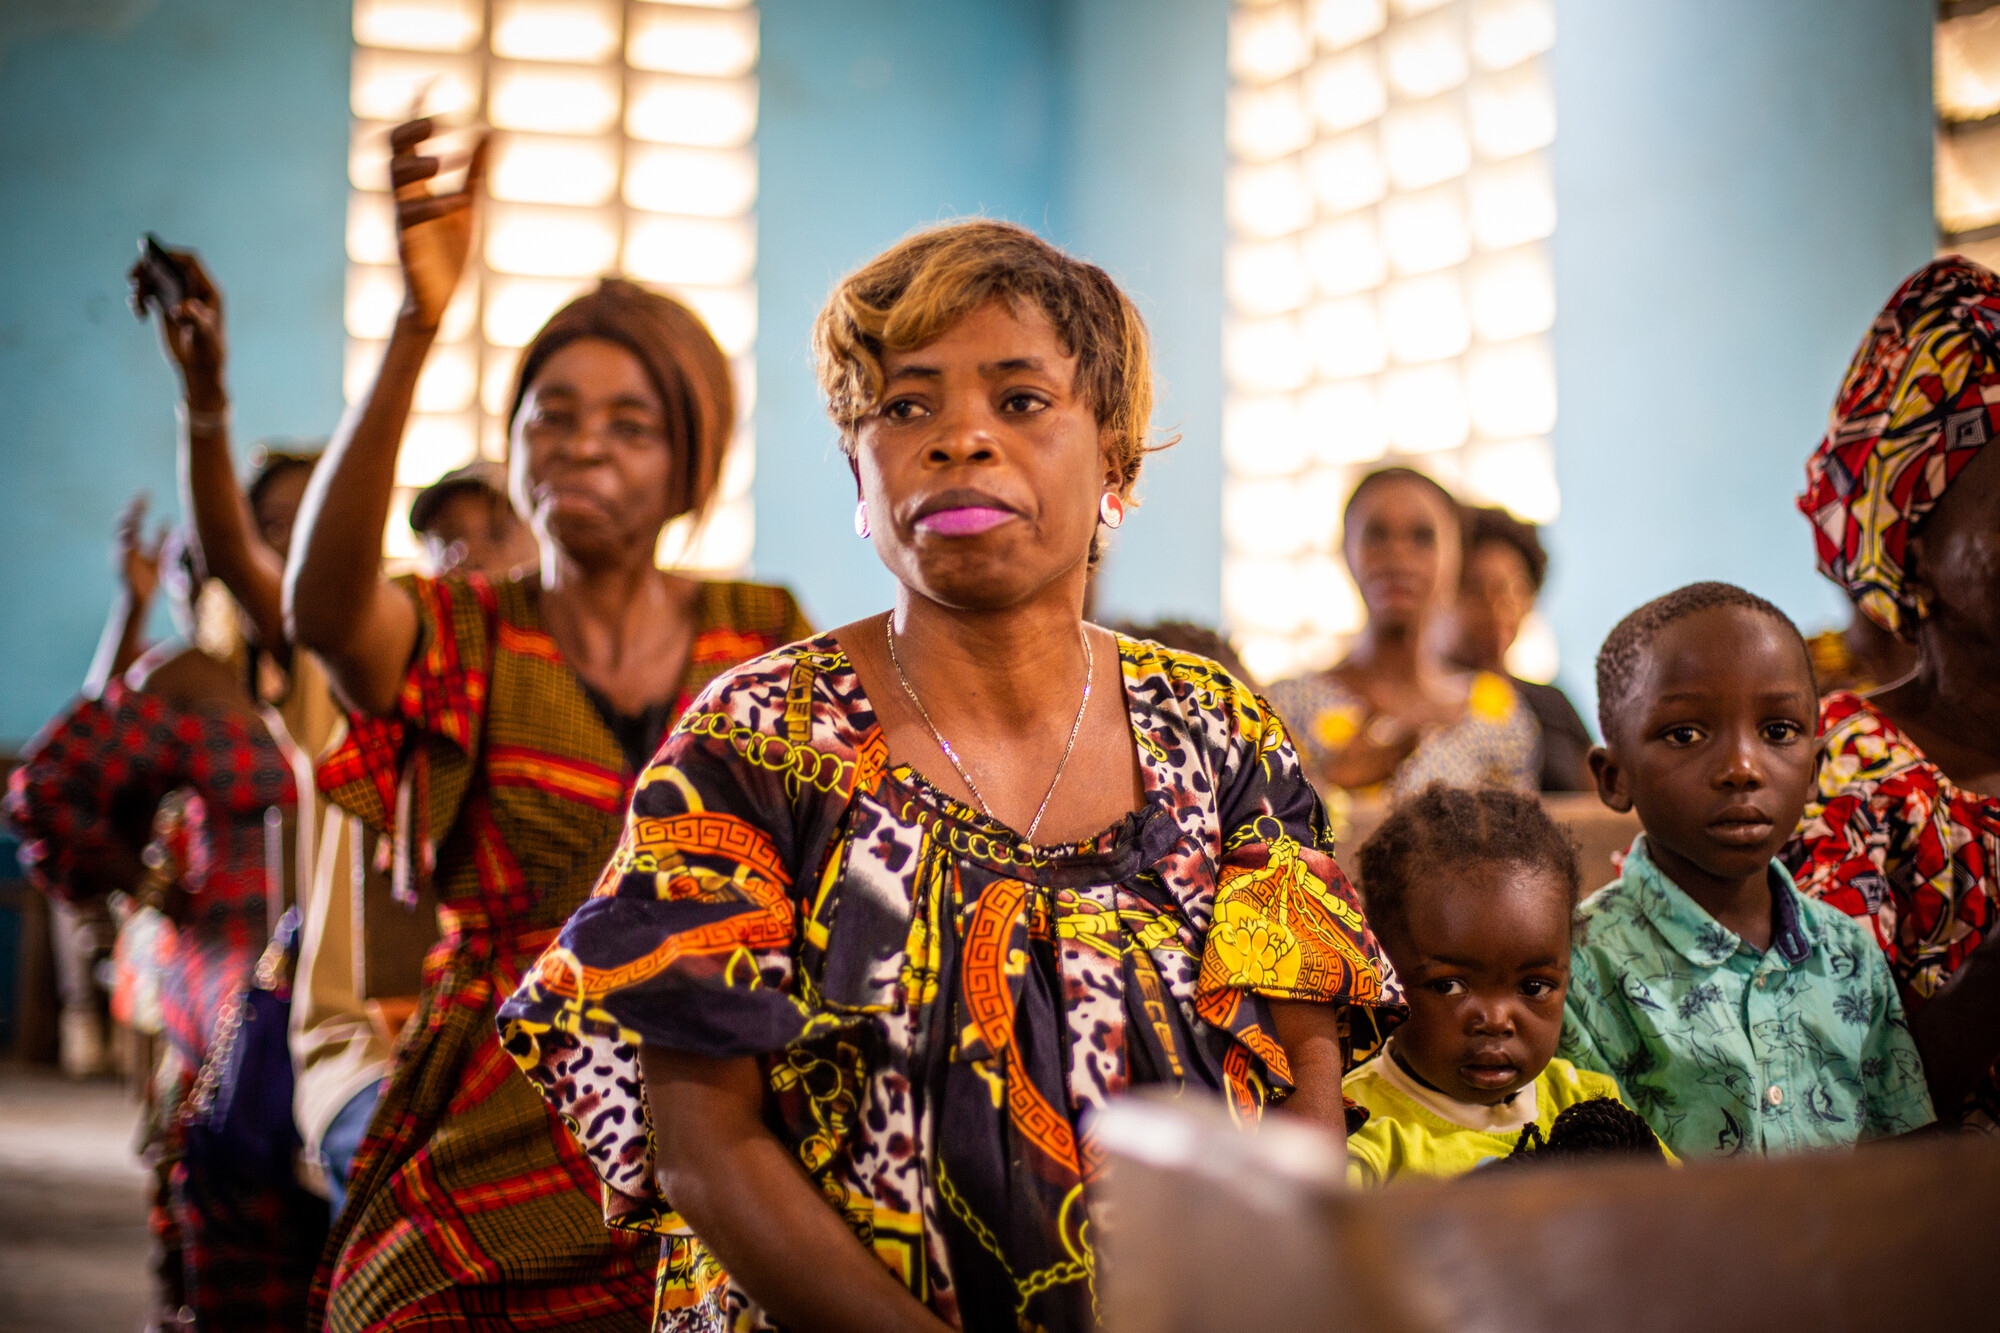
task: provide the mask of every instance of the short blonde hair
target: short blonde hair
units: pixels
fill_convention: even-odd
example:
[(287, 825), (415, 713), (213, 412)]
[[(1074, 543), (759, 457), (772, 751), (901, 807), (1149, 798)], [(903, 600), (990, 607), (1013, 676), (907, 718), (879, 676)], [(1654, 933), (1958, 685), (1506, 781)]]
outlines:
[(1069, 256), (1021, 226), (977, 218), (915, 232), (836, 284), (814, 325), (813, 341), (818, 380), (849, 457), (854, 453), (859, 422), (881, 403), (885, 382), (883, 353), (909, 351), (934, 341), (972, 311), (994, 299), (1031, 303), (1049, 319), (1065, 352), (1077, 358), (1076, 386), (1091, 402), (1107, 457), (1119, 473), (1121, 489), (1129, 493), (1145, 455), (1174, 441), (1149, 442), (1154, 393), (1148, 332), (1134, 304), (1101, 268)]

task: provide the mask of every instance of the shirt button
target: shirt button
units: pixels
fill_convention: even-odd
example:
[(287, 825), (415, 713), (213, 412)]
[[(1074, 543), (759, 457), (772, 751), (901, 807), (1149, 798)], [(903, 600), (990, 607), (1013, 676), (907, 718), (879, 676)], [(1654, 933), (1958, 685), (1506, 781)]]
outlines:
[(1776, 1108), (1782, 1105), (1784, 1097), (1782, 1089), (1778, 1085), (1774, 1084), (1767, 1089), (1766, 1097), (1770, 1106)]

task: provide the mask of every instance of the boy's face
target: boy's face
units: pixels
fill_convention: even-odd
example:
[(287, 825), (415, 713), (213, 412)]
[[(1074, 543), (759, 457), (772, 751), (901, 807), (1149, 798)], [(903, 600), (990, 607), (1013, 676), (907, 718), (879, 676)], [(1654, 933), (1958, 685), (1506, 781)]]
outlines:
[(1401, 926), (1384, 942), (1405, 988), (1411, 1016), (1395, 1033), (1398, 1052), (1423, 1080), (1459, 1101), (1493, 1105), (1534, 1081), (1554, 1055), (1561, 1030), (1569, 969), (1571, 905), (1569, 889), (1551, 870), (1509, 862), (1474, 862), (1410, 888)]
[(1718, 607), (1685, 617), (1658, 632), (1629, 696), (1613, 717), (1613, 733), (1591, 759), (1602, 799), (1615, 810), (1638, 810), (1656, 860), (1669, 877), (1698, 898), (1703, 884), (1725, 887), (1764, 877), (1769, 863), (1795, 830), (1808, 798), (1815, 755), (1817, 704), (1805, 652), (1791, 628), (1747, 607)]

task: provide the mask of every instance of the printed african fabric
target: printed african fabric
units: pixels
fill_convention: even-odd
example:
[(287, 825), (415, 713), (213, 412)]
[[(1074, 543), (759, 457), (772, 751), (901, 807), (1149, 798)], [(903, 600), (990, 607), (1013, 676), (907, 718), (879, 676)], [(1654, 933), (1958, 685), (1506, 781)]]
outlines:
[(1658, 869), (1641, 834), (1627, 853), (1620, 877), (1578, 907), (1560, 1054), (1580, 1067), (1615, 1077), (1625, 1103), (1644, 1117), (1664, 1144), (1680, 1157), (1772, 1153), (1840, 1146), (1912, 1130), (1934, 1120), (1920, 1062), (1881, 951), (1853, 918), (1801, 895), (1780, 862), (1770, 867), (1774, 930), (1771, 948), (1759, 952), (1714, 919)]
[(1818, 565), (1869, 618), (1891, 633), (1921, 614), (1903, 580), (1908, 536), (2000, 424), (2000, 276), (1961, 256), (1946, 256), (1924, 266), (1906, 280), (1876, 317), (1849, 366), (1822, 439), (1806, 464), (1807, 486), (1797, 505), (1813, 524)]
[[(1797, 833), (1784, 854), (1803, 892), (1867, 923), (1912, 1011), (1943, 987), (1994, 925), (2000, 876), (2000, 800), (1957, 788), (1896, 725), (1860, 696), (1843, 692), (1824, 697), (1820, 714), (1821, 749), (1814, 790)], [(1975, 1108), (1988, 1123), (2000, 1122), (2000, 1079), (1990, 1075), (1975, 1095)]]
[(1104, 1159), (1087, 1116), (1126, 1088), (1147, 1083), (1221, 1094), (1246, 1121), (1291, 1091), (1289, 1064), (1272, 1031), (1269, 997), (1346, 1005), (1351, 1040), (1369, 1045), (1401, 1010), (1397, 986), (1332, 855), (1325, 817), (1276, 715), (1211, 661), (1121, 637), (1122, 676), (1142, 775), (1144, 807), (1085, 843), (1034, 847), (890, 759), (875, 713), (837, 639), (823, 635), (722, 677), (684, 718), (636, 790), (624, 839), (597, 888), (502, 1011), (508, 1050), (583, 1139), (614, 1226), (664, 1235), (658, 1330), (770, 1329), (769, 1319), (719, 1267), (656, 1191), (652, 1133), (637, 1060), (641, 1043), (718, 1058), (758, 1057), (772, 1097), (773, 1127), (858, 1239), (940, 1317), (970, 1330), (1094, 1328), (1097, 1269), (1089, 1215)]
[(1369, 1113), (1367, 1122), (1348, 1138), (1348, 1183), (1363, 1187), (1384, 1184), (1399, 1177), (1440, 1178), (1460, 1175), (1511, 1153), (1526, 1125), (1536, 1125), (1545, 1141), (1558, 1115), (1570, 1106), (1596, 1098), (1620, 1096), (1615, 1081), (1607, 1075), (1578, 1068), (1558, 1056), (1530, 1084), (1513, 1095), (1512, 1101), (1522, 1103), (1513, 1115), (1491, 1116), (1495, 1108), (1454, 1101), (1414, 1081), (1385, 1050), (1348, 1074), (1343, 1084), (1344, 1094)]
[(153, 1108), (143, 1148), (160, 1187), (148, 1223), (161, 1244), (169, 1289), (205, 1330), (290, 1333), (302, 1323), (313, 1260), (326, 1229), (325, 1204), (295, 1185), (232, 1171), (226, 1162), (197, 1162), (186, 1155), (181, 1112), (229, 1009), (248, 982), (269, 937), (265, 811), (294, 804), (297, 792), (288, 760), (253, 713), (220, 708), (185, 709), (115, 681), (96, 699), (79, 699), (35, 740), (11, 781), (6, 813), (29, 836), (21, 857), (35, 883), (61, 897), (102, 892), (149, 842), (167, 853), (160, 868), (173, 885), (146, 964), (157, 971), (165, 1052), (153, 1082)]
[[(1430, 730), (1387, 781), (1354, 794), (1397, 799), (1437, 781), (1456, 787), (1497, 786), (1528, 793), (1538, 790), (1541, 734), (1535, 717), (1506, 678), (1488, 671), (1473, 674), (1465, 714), (1451, 726)], [(1340, 683), (1329, 671), (1272, 683), (1267, 692), (1271, 704), (1288, 723), (1309, 775), (1318, 782), (1338, 755), (1368, 723), (1369, 704)]]
[[(543, 623), (537, 581), (474, 578), (398, 580), (418, 610), (420, 638), (392, 717), (353, 717), (347, 741), (321, 766), (320, 786), (388, 846), (401, 874), (431, 876), (443, 935), (426, 960), (423, 992), (393, 1051), (391, 1075), (351, 1169), (348, 1198), (315, 1286), (312, 1324), (351, 1333), (379, 1330), (643, 1330), (649, 1321), (655, 1260), (651, 1245), (606, 1230), (599, 1215), (596, 1178), (571, 1135), (498, 1047), (493, 1009), (580, 902), (615, 848), (634, 774)], [(756, 584), (706, 583), (696, 599), (693, 642), (679, 707), (721, 670), (809, 632), (788, 592)]]

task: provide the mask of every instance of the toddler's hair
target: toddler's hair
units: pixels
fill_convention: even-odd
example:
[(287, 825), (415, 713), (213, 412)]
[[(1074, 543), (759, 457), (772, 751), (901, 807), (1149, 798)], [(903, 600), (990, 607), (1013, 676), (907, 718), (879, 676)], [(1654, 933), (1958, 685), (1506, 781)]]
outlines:
[(1437, 782), (1400, 802), (1359, 848), (1356, 866), (1365, 908), (1378, 937), (1405, 928), (1407, 889), (1424, 875), (1476, 862), (1503, 862), (1548, 870), (1563, 886), (1571, 903), (1577, 899), (1580, 879), (1576, 845), (1571, 835), (1550, 817), (1535, 797), (1497, 788), (1466, 789)]
[(1802, 635), (1787, 615), (1772, 603), (1735, 585), (1714, 581), (1690, 584), (1643, 604), (1620, 621), (1605, 639), (1596, 660), (1599, 725), (1607, 744), (1612, 740), (1617, 713), (1629, 702), (1636, 686), (1640, 664), (1663, 628), (1699, 612), (1722, 607), (1742, 608), (1767, 616), (1787, 628), (1798, 642), (1810, 676), (1811, 660)]
[(1489, 1163), (1487, 1169), (1502, 1169), (1626, 1155), (1653, 1160), (1665, 1160), (1661, 1143), (1644, 1118), (1611, 1097), (1598, 1097), (1572, 1105), (1558, 1114), (1545, 1141), (1533, 1123), (1523, 1129), (1509, 1157)]

